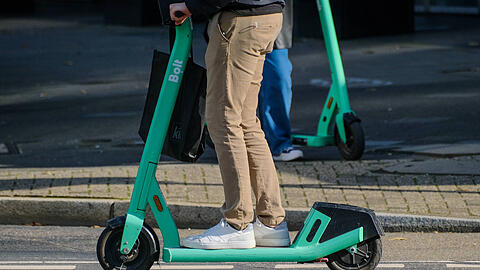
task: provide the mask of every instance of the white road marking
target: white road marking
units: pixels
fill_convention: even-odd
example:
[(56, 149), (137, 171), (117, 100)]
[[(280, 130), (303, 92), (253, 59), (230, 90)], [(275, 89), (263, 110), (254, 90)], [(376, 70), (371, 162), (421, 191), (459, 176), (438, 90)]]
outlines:
[[(346, 80), (348, 88), (360, 88), (375, 87), (388, 86), (393, 84), (393, 83), (389, 81), (385, 81), (377, 79), (363, 78), (351, 77), (347, 77)], [(329, 79), (319, 78), (315, 78), (310, 80), (310, 85), (315, 86), (327, 88), (331, 86), (332, 83), (330, 77)]]
[(0, 261), (0, 264), (41, 264), (44, 262), (42, 261)]
[(0, 265), (0, 269), (11, 270), (75, 270), (77, 266), (71, 265)]
[(97, 261), (45, 261), (42, 263), (49, 264), (99, 264), (99, 262)]
[[(274, 269), (297, 269), (302, 268), (300, 269), (310, 268), (314, 269), (321, 268), (328, 268), (328, 266), (324, 264), (277, 264)], [(390, 264), (384, 263), (378, 265), (378, 268), (403, 268), (406, 266), (403, 264)]]
[(316, 263), (313, 263), (309, 264), (277, 264), (275, 267), (275, 269), (294, 269), (303, 268), (301, 269), (310, 268), (314, 269), (323, 268), (327, 268), (329, 267), (325, 264)]
[(381, 268), (403, 268), (406, 266), (403, 264), (391, 264), (384, 263), (380, 264), (376, 267)]
[(480, 268), (480, 264), (446, 264), (446, 267), (449, 268)]
[(172, 270), (179, 269), (232, 269), (235, 267), (232, 265), (167, 265), (164, 264), (160, 265), (153, 265), (151, 269), (174, 269)]
[(455, 263), (455, 261), (451, 261), (447, 260), (445, 261), (385, 261), (384, 263), (388, 264), (391, 263), (438, 263), (436, 264), (441, 263)]

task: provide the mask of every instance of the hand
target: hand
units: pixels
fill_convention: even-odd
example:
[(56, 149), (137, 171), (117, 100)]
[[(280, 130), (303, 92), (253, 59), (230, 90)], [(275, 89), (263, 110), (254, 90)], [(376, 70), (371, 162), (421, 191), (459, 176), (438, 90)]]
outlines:
[[(184, 2), (180, 3), (170, 4), (169, 8), (170, 12), (170, 16), (172, 21), (174, 21), (176, 25), (181, 25), (186, 19), (192, 15), (190, 11), (188, 9), (185, 3), (186, 2)], [(180, 12), (184, 14), (184, 15), (180, 17), (176, 17), (175, 14), (176, 12)]]

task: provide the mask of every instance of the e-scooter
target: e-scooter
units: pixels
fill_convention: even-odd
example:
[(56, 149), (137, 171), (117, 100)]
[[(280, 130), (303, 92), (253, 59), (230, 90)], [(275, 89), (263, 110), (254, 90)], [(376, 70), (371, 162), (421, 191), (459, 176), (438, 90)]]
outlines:
[[(350, 269), (361, 270), (374, 269), (380, 260), (382, 252), (381, 238), (383, 231), (373, 211), (369, 209), (346, 205), (316, 202), (311, 209), (302, 227), (290, 247), (274, 248), (231, 249), (210, 250), (185, 248), (181, 246), (177, 227), (155, 177), (156, 170), (185, 68), (191, 48), (192, 38), (192, 26), (190, 18), (181, 25), (176, 27), (176, 36), (160, 93), (139, 167), (127, 215), (109, 220), (97, 243), (97, 257), (103, 269), (150, 269), (154, 262), (159, 260), (161, 247), (163, 251), (162, 261), (167, 262), (312, 262), (326, 261), (330, 269)], [(147, 205), (149, 205), (162, 234), (163, 242), (162, 248), (153, 229), (144, 222)], [(326, 9), (329, 0), (320, 0)]]
[(332, 83), (318, 123), (317, 130), (315, 135), (304, 135), (296, 134), (292, 135), (292, 142), (293, 144), (317, 147), (332, 145), (336, 145), (340, 153), (345, 160), (357, 160), (361, 158), (365, 147), (364, 133), (360, 123), (360, 120), (350, 106), (348, 95), (346, 81), (343, 66), (329, 1), (323, 0), (316, 0), (317, 6), (320, 17), (323, 34), (332, 77)]

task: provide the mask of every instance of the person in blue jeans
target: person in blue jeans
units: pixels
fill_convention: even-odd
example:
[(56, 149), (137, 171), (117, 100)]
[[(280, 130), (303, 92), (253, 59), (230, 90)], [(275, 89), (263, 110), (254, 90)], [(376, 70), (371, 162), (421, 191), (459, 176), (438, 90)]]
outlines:
[(270, 53), (266, 55), (263, 72), (263, 79), (258, 101), (259, 118), (274, 160), (279, 161), (289, 161), (301, 158), (303, 157), (303, 152), (293, 147), (290, 139), (291, 135), (291, 130), (289, 114), (291, 106), (292, 94), (292, 82), (291, 77), (292, 69), (292, 65), (288, 57), (288, 50), (292, 45), (293, 13), (293, 0), (286, 0), (286, 5), (283, 12), (284, 17), (282, 29), (275, 43), (274, 50)]

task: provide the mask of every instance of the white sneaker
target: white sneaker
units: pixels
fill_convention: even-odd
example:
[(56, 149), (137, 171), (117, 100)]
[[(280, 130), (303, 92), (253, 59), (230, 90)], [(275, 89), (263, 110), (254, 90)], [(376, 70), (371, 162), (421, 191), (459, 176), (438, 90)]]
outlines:
[(205, 249), (239, 249), (254, 248), (256, 245), (254, 233), (252, 224), (250, 223), (247, 228), (241, 231), (237, 230), (230, 225), (223, 218), (217, 225), (207, 230), (202, 235), (190, 236), (183, 240), (183, 245), (188, 248)]
[(273, 155), (273, 159), (276, 161), (290, 161), (301, 158), (303, 157), (303, 153), (301, 150), (291, 147), (284, 150), (279, 154), (277, 155)]
[(265, 225), (257, 218), (253, 225), (254, 235), (255, 233), (255, 239), (257, 246), (281, 247), (285, 247), (290, 246), (290, 239), (286, 221), (284, 221), (278, 226), (274, 228)]

